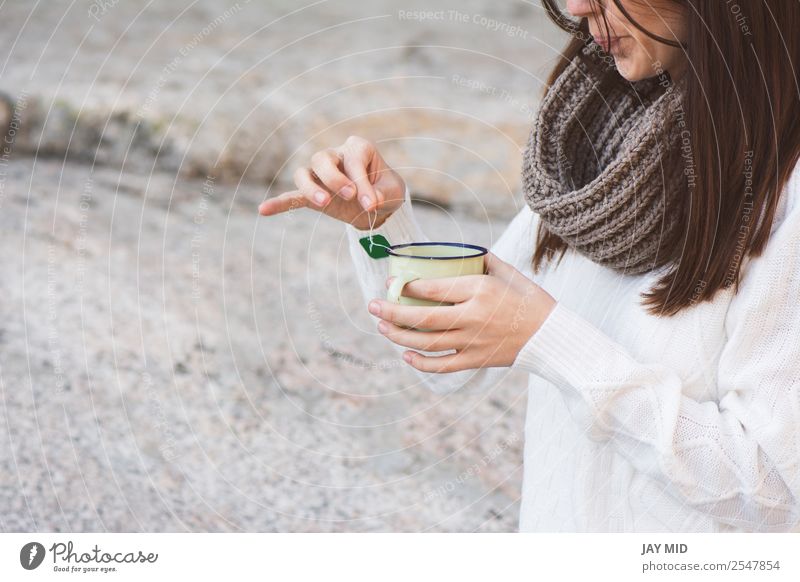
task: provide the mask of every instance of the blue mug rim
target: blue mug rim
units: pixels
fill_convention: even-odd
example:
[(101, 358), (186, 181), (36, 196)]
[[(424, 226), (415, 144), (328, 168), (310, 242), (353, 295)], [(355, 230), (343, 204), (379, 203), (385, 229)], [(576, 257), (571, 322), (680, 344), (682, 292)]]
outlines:
[[(386, 252), (392, 256), (417, 259), (442, 260), (449, 260), (474, 258), (486, 255), (489, 252), (487, 248), (477, 245), (465, 243), (441, 242), (432, 241), (430, 242), (421, 242), (407, 243), (395, 245), (391, 245)], [(462, 256), (440, 257), (415, 255), (413, 256), (400, 254), (393, 252), (396, 249), (412, 247), (418, 247), (421, 246), (448, 246), (474, 250), (478, 253)]]

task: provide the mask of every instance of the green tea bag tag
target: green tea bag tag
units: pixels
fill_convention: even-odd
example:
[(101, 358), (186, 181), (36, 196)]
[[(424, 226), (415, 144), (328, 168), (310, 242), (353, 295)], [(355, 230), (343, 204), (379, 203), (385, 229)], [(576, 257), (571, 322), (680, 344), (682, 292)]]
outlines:
[(359, 242), (371, 258), (376, 259), (384, 258), (388, 256), (388, 252), (390, 245), (387, 239), (382, 235), (377, 234), (360, 238)]

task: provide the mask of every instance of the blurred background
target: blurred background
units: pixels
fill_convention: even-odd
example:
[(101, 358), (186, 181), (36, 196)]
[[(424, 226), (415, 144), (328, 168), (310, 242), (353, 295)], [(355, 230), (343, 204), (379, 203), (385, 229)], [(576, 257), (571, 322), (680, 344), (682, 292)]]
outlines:
[(357, 135), (376, 141), (386, 160), (408, 181), (418, 218), (428, 234), (490, 246), (523, 202), (519, 190), (520, 159), (545, 79), (566, 41), (535, 1), (260, 1), (8, 0), (0, 4), (0, 132), (4, 132), (0, 170), (0, 531), (515, 531), (519, 508), (526, 378), (509, 373), (502, 383), (485, 390), (436, 395), (424, 388), (373, 326), (350, 265), (343, 225), (308, 210), (262, 219), (255, 209), (261, 200), (289, 189), (292, 172), (316, 151)]

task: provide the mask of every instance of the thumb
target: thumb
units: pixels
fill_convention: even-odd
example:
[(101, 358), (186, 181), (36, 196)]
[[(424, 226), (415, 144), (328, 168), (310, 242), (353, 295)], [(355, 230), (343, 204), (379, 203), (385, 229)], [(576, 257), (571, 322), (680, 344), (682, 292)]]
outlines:
[(400, 175), (389, 167), (378, 174), (377, 179), (374, 184), (375, 188), (380, 190), (380, 194), (384, 197), (382, 201), (393, 205), (404, 202), (407, 189), (407, 185)]
[(501, 260), (493, 252), (488, 252), (485, 256), (484, 264), (486, 273), (492, 275), (497, 276), (501, 278), (506, 279), (512, 276), (515, 269), (509, 264)]
[(532, 281), (525, 275), (512, 265), (500, 259), (490, 251), (485, 257), (485, 263), (486, 273), (497, 278), (507, 284), (519, 290), (524, 290)]

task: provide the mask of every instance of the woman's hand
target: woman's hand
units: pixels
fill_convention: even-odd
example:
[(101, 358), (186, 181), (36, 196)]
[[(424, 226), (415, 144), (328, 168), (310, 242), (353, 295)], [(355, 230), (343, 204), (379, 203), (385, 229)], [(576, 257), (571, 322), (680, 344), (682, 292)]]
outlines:
[[(511, 366), (523, 346), (544, 322), (556, 303), (550, 295), (511, 266), (490, 253), (486, 257), (487, 274), (413, 281), (404, 286), (403, 295), (426, 300), (452, 302), (453, 306), (407, 306), (376, 299), (370, 302), (369, 311), (381, 319), (378, 330), (396, 344), (414, 349), (404, 352), (404, 361), (423, 372), (450, 372), (474, 368)], [(445, 351), (455, 349), (457, 353), (439, 356), (426, 356), (414, 350)], [(424, 332), (399, 326), (416, 327), (428, 330)]]
[(406, 186), (401, 177), (387, 165), (372, 142), (358, 137), (349, 137), (341, 146), (320, 151), (311, 156), (310, 166), (298, 168), (294, 175), (296, 189), (262, 202), (259, 207), (259, 214), (270, 216), (302, 207), (312, 208), (361, 229), (378, 226), (403, 203)]

